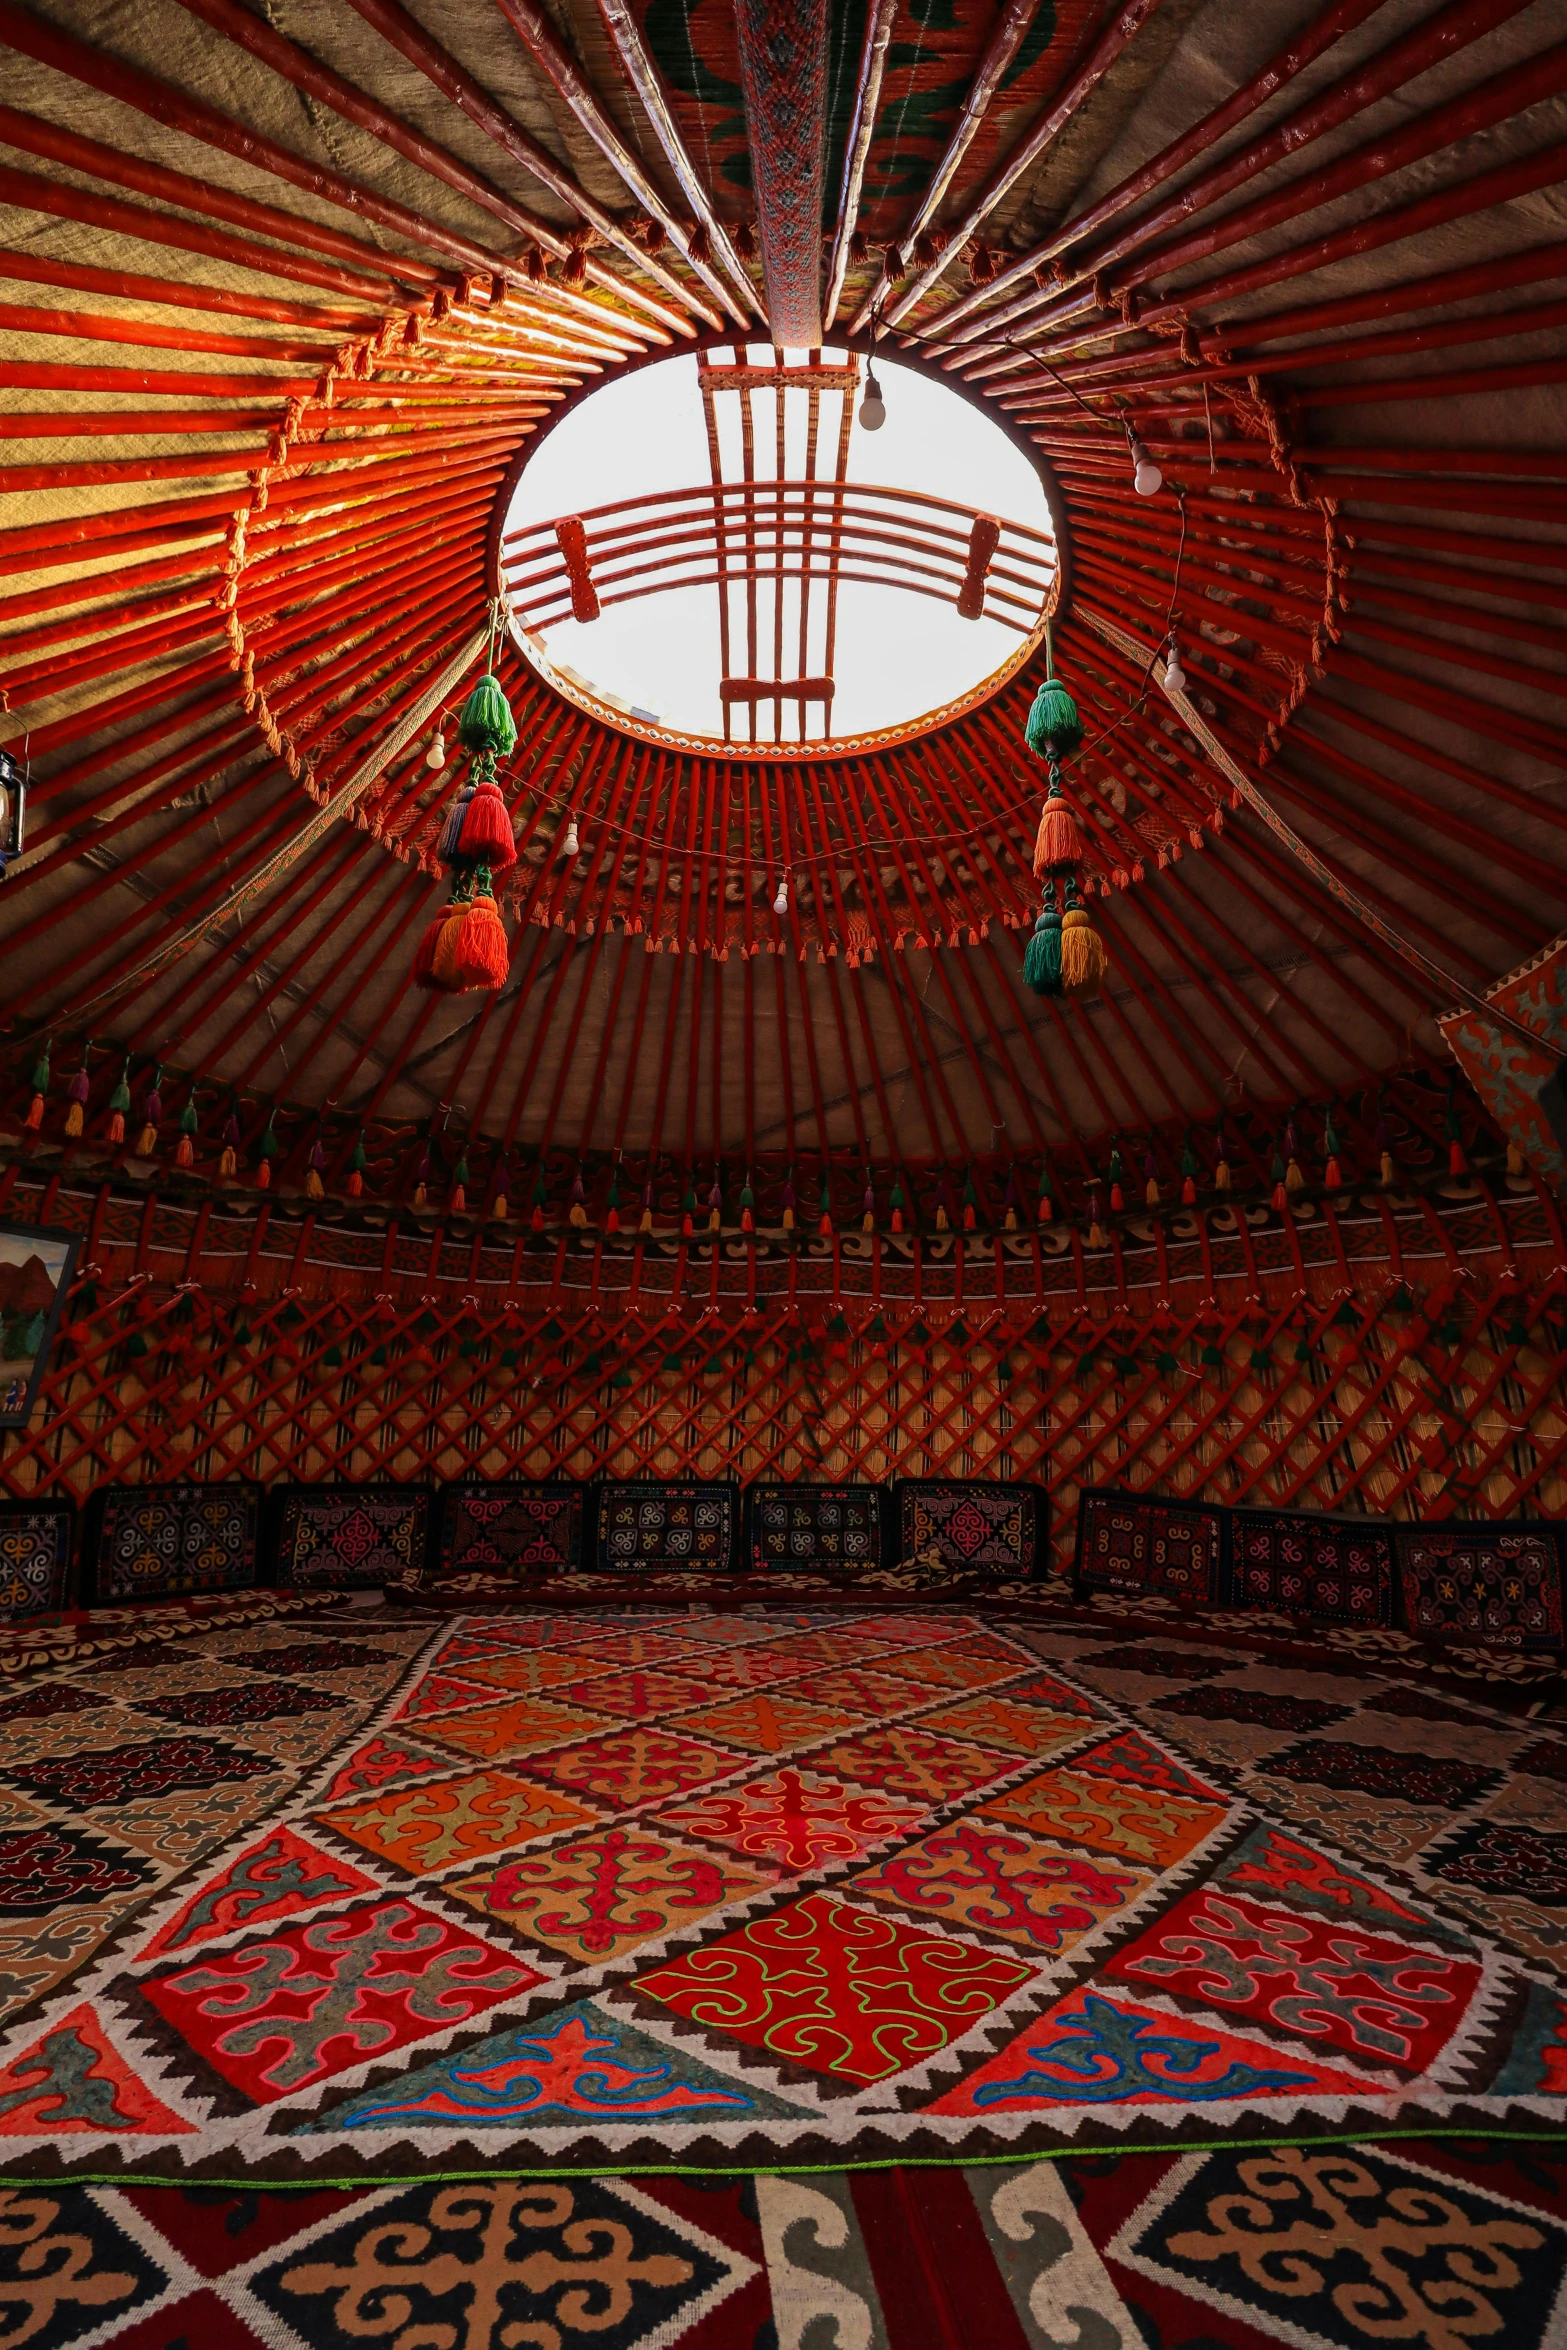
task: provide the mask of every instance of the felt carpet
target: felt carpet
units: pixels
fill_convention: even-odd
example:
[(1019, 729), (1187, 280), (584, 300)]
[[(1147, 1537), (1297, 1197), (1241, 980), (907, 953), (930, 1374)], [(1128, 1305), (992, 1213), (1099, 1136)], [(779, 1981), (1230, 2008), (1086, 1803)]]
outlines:
[(490, 2169), (589, 2172), (978, 2160), (1098, 2146), (1229, 2144), (1443, 2126), (1545, 2134), (1567, 2123), (1567, 1741), (1546, 1713), (1524, 1715), (1317, 1655), (1315, 1670), (1183, 1627), (1134, 1638), (1090, 1615), (1046, 1627), (962, 1611), (529, 1611), (428, 1618), (343, 1604), (297, 1619), (239, 1626), (170, 1609), (171, 1635), (30, 1677), (0, 1701), (0, 2171), (384, 2181)]
[(1554, 2349), (1563, 2339), (1567, 2161), (1529, 2149), (1414, 2138), (1391, 2146), (1137, 2153), (936, 2171), (868, 2170), (785, 2176), (403, 2182), (351, 2192), (60, 2186), (0, 2191), (0, 2316), (8, 2339), (46, 2350), (105, 2344), (132, 2350), (362, 2350), (367, 2341), (396, 2350), (1065, 2350), (1254, 2350), (1272, 2342), (1319, 2350)]

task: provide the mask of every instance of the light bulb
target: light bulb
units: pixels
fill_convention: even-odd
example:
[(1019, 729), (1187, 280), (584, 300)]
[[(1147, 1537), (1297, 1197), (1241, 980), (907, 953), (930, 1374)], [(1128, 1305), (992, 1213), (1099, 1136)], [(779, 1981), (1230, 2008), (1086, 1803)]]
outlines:
[(1166, 692), (1186, 692), (1187, 678), (1181, 663), (1178, 647), (1173, 635), (1169, 642), (1163, 683)]
[(859, 412), (859, 422), (866, 431), (877, 431), (885, 424), (886, 410), (881, 387), (873, 372), (867, 370), (865, 396)]
[(1134, 488), (1139, 496), (1150, 497), (1156, 494), (1162, 485), (1163, 475), (1138, 437), (1133, 434), (1130, 438), (1130, 450), (1134, 466)]
[(562, 843), (562, 854), (568, 858), (576, 858), (579, 853), (579, 841), (574, 812), (568, 812), (564, 837)]
[(438, 771), (446, 765), (446, 749), (443, 736), (438, 730), (431, 738), (426, 754), (425, 764), (428, 769)]
[(787, 879), (782, 879), (779, 884), (777, 893), (773, 902), (773, 912), (780, 917), (787, 913), (789, 904)]

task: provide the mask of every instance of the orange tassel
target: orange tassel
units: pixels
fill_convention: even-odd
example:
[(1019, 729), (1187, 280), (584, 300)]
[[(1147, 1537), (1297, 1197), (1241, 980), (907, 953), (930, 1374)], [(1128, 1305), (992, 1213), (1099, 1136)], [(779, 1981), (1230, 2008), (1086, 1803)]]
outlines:
[(36, 1091), (31, 1100), (24, 1122), (25, 1129), (35, 1131), (41, 1128), (44, 1109), (44, 1096)]
[(501, 989), (509, 973), (509, 942), (492, 895), (476, 894), (458, 920), (451, 921), (443, 930), (436, 957), (436, 970), (444, 985), (454, 992), (488, 991)]
[(346, 1180), (345, 1187), (346, 1195), (351, 1198), (357, 1198), (361, 1196), (363, 1191), (363, 1175), (355, 1168), (349, 1174)]
[(111, 1114), (106, 1131), (106, 1139), (111, 1144), (122, 1144), (125, 1139), (125, 1124), (123, 1114), (117, 1111)]
[(256, 1170), (255, 1181), (258, 1188), (269, 1189), (271, 1184), (271, 1163), (269, 1159), (262, 1159)]
[(1084, 863), (1084, 847), (1071, 805), (1063, 796), (1051, 796), (1044, 801), (1038, 827), (1033, 862), (1034, 875), (1039, 878), (1053, 868), (1067, 865), (1080, 866)]
[(175, 1165), (181, 1168), (188, 1168), (194, 1164), (194, 1154), (191, 1138), (185, 1134), (181, 1134), (176, 1148)]
[(444, 910), (427, 925), (415, 954), (411, 975), (414, 983), (429, 988), (435, 988), (441, 984), (435, 974), (436, 956), (447, 919), (447, 914)]

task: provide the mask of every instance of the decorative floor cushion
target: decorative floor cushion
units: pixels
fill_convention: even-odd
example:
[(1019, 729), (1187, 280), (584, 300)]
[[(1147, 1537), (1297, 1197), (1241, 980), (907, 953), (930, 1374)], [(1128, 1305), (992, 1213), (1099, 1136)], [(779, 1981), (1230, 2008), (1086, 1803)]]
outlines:
[(1079, 1501), (1074, 1581), (1079, 1589), (1145, 1594), (1187, 1604), (1213, 1604), (1219, 1593), (1224, 1536), (1224, 1512), (1216, 1508), (1152, 1496), (1084, 1488)]
[(479, 1572), (505, 1577), (572, 1572), (582, 1565), (585, 1511), (583, 1486), (575, 1482), (514, 1481), (452, 1483), (441, 1494), (437, 1554), (440, 1573)]
[(65, 1498), (32, 1497), (0, 1501), (0, 1620), (17, 1621), (67, 1606), (75, 1533), (75, 1506)]
[(1557, 1531), (1544, 1523), (1449, 1523), (1441, 1526), (1400, 1525), (1392, 1529), (1404, 1623), (1409, 1632), (1427, 1640), (1509, 1648), (1532, 1653), (1554, 1652), (1563, 1646), (1562, 1572)]
[(605, 1485), (599, 1491), (597, 1515), (597, 1565), (604, 1572), (629, 1573), (681, 1569), (720, 1573), (733, 1568), (740, 1513), (739, 1487), (727, 1482), (691, 1483), (646, 1482)]
[(881, 1489), (871, 1484), (832, 1485), (801, 1483), (751, 1486), (746, 1496), (745, 1557), (752, 1568), (856, 1577), (879, 1567), (881, 1558)]
[(262, 1487), (247, 1483), (153, 1485), (99, 1489), (91, 1499), (87, 1547), (93, 1595), (99, 1605), (117, 1605), (203, 1593), (252, 1589), (257, 1581)]
[(1391, 1526), (1301, 1512), (1237, 1509), (1231, 1513), (1229, 1603), (1237, 1608), (1270, 1610), (1360, 1626), (1385, 1626), (1391, 1623), (1393, 1586)]
[(1042, 1486), (996, 1480), (899, 1480), (894, 1490), (894, 1515), (900, 1560), (927, 1556), (934, 1548), (954, 1575), (1016, 1580), (1043, 1574), (1047, 1568), (1047, 1499)]
[(290, 1589), (345, 1589), (381, 1587), (395, 1577), (422, 1570), (426, 1561), (431, 1495), (426, 1487), (390, 1484), (290, 1488), (278, 1498), (275, 1549), (280, 1586)]

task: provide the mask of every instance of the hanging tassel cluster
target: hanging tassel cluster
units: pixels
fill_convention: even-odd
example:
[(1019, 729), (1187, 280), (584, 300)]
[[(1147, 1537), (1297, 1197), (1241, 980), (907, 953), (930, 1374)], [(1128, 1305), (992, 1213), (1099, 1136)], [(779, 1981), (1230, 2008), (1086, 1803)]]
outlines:
[(228, 1179), (236, 1176), (238, 1165), (238, 1146), (242, 1136), (237, 1115), (231, 1099), (231, 1106), (224, 1126), (218, 1171), (220, 1179)]
[(1046, 761), (1049, 779), (1035, 843), (1032, 869), (1042, 884), (1042, 906), (1025, 954), (1024, 981), (1033, 992), (1043, 996), (1090, 994), (1101, 986), (1108, 966), (1104, 946), (1083, 904), (1078, 879), (1085, 860), (1085, 847), (1076, 815), (1063, 789), (1060, 762), (1081, 746), (1084, 728), (1074, 700), (1062, 682), (1051, 675), (1039, 686), (1024, 729), (1029, 750)]
[(42, 1125), (46, 1099), (51, 1079), (49, 1047), (46, 1043), (32, 1073), (32, 1095), (23, 1125), (27, 1131), (38, 1131)]
[(143, 1102), (143, 1121), (133, 1155), (140, 1158), (150, 1158), (156, 1154), (159, 1127), (163, 1116), (161, 1085), (162, 1070), (159, 1066)]
[(1195, 1205), (1197, 1197), (1197, 1176), (1200, 1169), (1189, 1130), (1183, 1148), (1180, 1166), (1182, 1180), (1180, 1196), (1182, 1205)]
[(791, 1232), (795, 1229), (796, 1219), (796, 1197), (792, 1180), (793, 1171), (791, 1166), (782, 1191), (781, 1202), (781, 1227), (787, 1232)]
[(178, 1168), (189, 1168), (194, 1164), (195, 1140), (198, 1130), (198, 1116), (195, 1091), (193, 1086), (179, 1119), (179, 1137), (176, 1148), (175, 1163)]
[(1324, 1183), (1329, 1190), (1342, 1189), (1343, 1181), (1338, 1154), (1340, 1147), (1330, 1107), (1326, 1117), (1323, 1136), (1324, 1168)]
[(515, 720), (498, 679), (489, 672), (473, 687), (458, 720), (458, 740), (470, 759), (467, 779), (450, 804), (437, 845), (437, 855), (453, 878), (447, 907), (429, 923), (415, 953), (412, 976), (417, 985), (448, 992), (494, 991), (503, 985), (509, 973), (509, 944), (494, 894), (494, 885), (515, 865), (517, 852), (512, 820), (495, 775), (497, 759), (508, 754), (516, 742)]
[(130, 1061), (128, 1054), (124, 1060), (120, 1077), (110, 1096), (104, 1138), (112, 1145), (124, 1143), (126, 1131), (125, 1119), (131, 1105), (129, 1078)]
[(348, 1198), (356, 1199), (362, 1196), (364, 1189), (364, 1176), (368, 1163), (361, 1129), (351, 1153), (345, 1187)]
[(67, 1139), (79, 1138), (84, 1132), (86, 1107), (90, 1094), (90, 1080), (88, 1057), (90, 1049), (90, 1040), (84, 1045), (82, 1065), (73, 1076), (67, 1089), (68, 1107), (64, 1131)]

